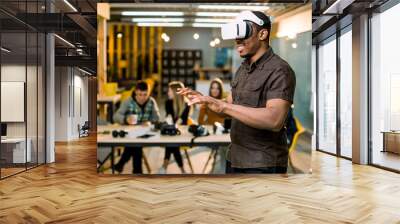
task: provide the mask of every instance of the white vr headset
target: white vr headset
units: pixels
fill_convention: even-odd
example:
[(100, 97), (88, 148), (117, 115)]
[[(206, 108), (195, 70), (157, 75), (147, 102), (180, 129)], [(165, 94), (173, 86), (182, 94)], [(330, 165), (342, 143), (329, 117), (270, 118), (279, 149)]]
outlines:
[(252, 27), (250, 22), (252, 22), (260, 26), (264, 26), (264, 21), (255, 15), (253, 12), (249, 11), (243, 11), (236, 17), (235, 21), (221, 26), (221, 33), (222, 39), (226, 40), (229, 39), (246, 39), (252, 35)]

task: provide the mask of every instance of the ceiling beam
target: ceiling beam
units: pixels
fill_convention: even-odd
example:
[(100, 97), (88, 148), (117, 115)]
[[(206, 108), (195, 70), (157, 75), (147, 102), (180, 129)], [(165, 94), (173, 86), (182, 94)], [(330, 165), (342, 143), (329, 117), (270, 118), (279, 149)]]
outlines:
[(89, 56), (55, 56), (55, 65), (58, 66), (75, 66), (86, 67), (91, 68), (91, 70), (95, 71), (97, 66), (97, 60), (95, 57)]
[(83, 15), (77, 14), (68, 14), (67, 16), (79, 26), (92, 38), (97, 38), (97, 29), (90, 24), (87, 20), (87, 19), (82, 16)]

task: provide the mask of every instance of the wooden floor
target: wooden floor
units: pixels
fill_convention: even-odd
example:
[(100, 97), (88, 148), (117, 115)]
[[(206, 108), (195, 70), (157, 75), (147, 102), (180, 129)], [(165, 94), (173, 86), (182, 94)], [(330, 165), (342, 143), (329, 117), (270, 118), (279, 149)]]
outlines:
[(128, 175), (120, 176), (99, 176), (96, 172), (96, 149), (95, 138), (86, 138), (85, 140), (57, 146), (56, 164), (40, 167), (0, 181), (0, 223), (178, 223), (386, 223), (400, 223), (400, 175), (372, 167), (353, 165), (349, 161), (316, 152), (312, 156), (313, 174), (253, 176), (229, 176), (209, 177), (205, 176), (187, 177), (133, 177)]

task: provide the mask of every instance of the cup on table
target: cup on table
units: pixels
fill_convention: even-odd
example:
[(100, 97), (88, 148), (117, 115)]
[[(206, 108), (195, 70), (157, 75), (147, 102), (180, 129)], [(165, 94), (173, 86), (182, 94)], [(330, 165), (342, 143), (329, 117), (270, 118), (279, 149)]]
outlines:
[(132, 115), (128, 115), (127, 118), (127, 123), (131, 125), (133, 125), (137, 124), (138, 116), (135, 114), (130, 114)]
[(224, 128), (221, 123), (217, 122), (215, 122), (214, 125), (214, 134), (218, 135), (222, 135), (224, 130)]

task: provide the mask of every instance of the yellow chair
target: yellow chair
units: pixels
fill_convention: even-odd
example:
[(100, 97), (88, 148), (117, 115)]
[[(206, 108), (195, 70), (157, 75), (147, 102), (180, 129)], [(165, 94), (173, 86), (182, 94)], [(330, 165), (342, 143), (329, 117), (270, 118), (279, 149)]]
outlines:
[(109, 83), (105, 83), (104, 86), (104, 92), (106, 96), (113, 96), (117, 94), (118, 85), (119, 84), (115, 82), (111, 82)]
[(289, 148), (289, 153), (293, 151), (296, 147), (297, 143), (297, 141), (300, 135), (305, 132), (305, 129), (297, 118), (294, 118), (297, 130), (297, 131), (294, 136), (293, 139), (292, 143)]
[[(118, 85), (119, 84), (115, 82), (111, 82), (109, 83), (105, 83), (103, 86), (103, 88), (105, 96), (113, 96), (117, 94)], [(100, 112), (99, 116), (102, 117), (107, 117), (108, 106), (106, 103), (105, 105), (99, 106), (98, 107), (98, 108)]]
[(295, 170), (295, 168), (291, 160), (291, 152), (293, 152), (296, 148), (298, 139), (301, 134), (305, 132), (305, 129), (297, 118), (294, 117), (295, 123), (297, 130), (297, 131), (294, 135), (293, 139), (288, 151), (289, 151), (288, 161), (289, 165), (293, 168), (293, 172), (296, 173)]
[(121, 102), (122, 102), (128, 99), (132, 94), (134, 90), (134, 87), (129, 90), (126, 90), (121, 93)]
[(193, 125), (197, 125), (197, 122), (193, 120), (193, 119), (189, 117), (187, 122), (188, 126)]
[(149, 93), (151, 94), (154, 88), (155, 84), (155, 80), (152, 78), (148, 78), (144, 80), (147, 84), (149, 89)]
[[(123, 91), (121, 94), (121, 102), (125, 101), (127, 99), (131, 96), (132, 96), (132, 94), (135, 89), (135, 87), (132, 87), (131, 89)], [(155, 83), (155, 81), (151, 78), (149, 78), (143, 81), (147, 83), (149, 89), (149, 93), (151, 94), (153, 90)]]

